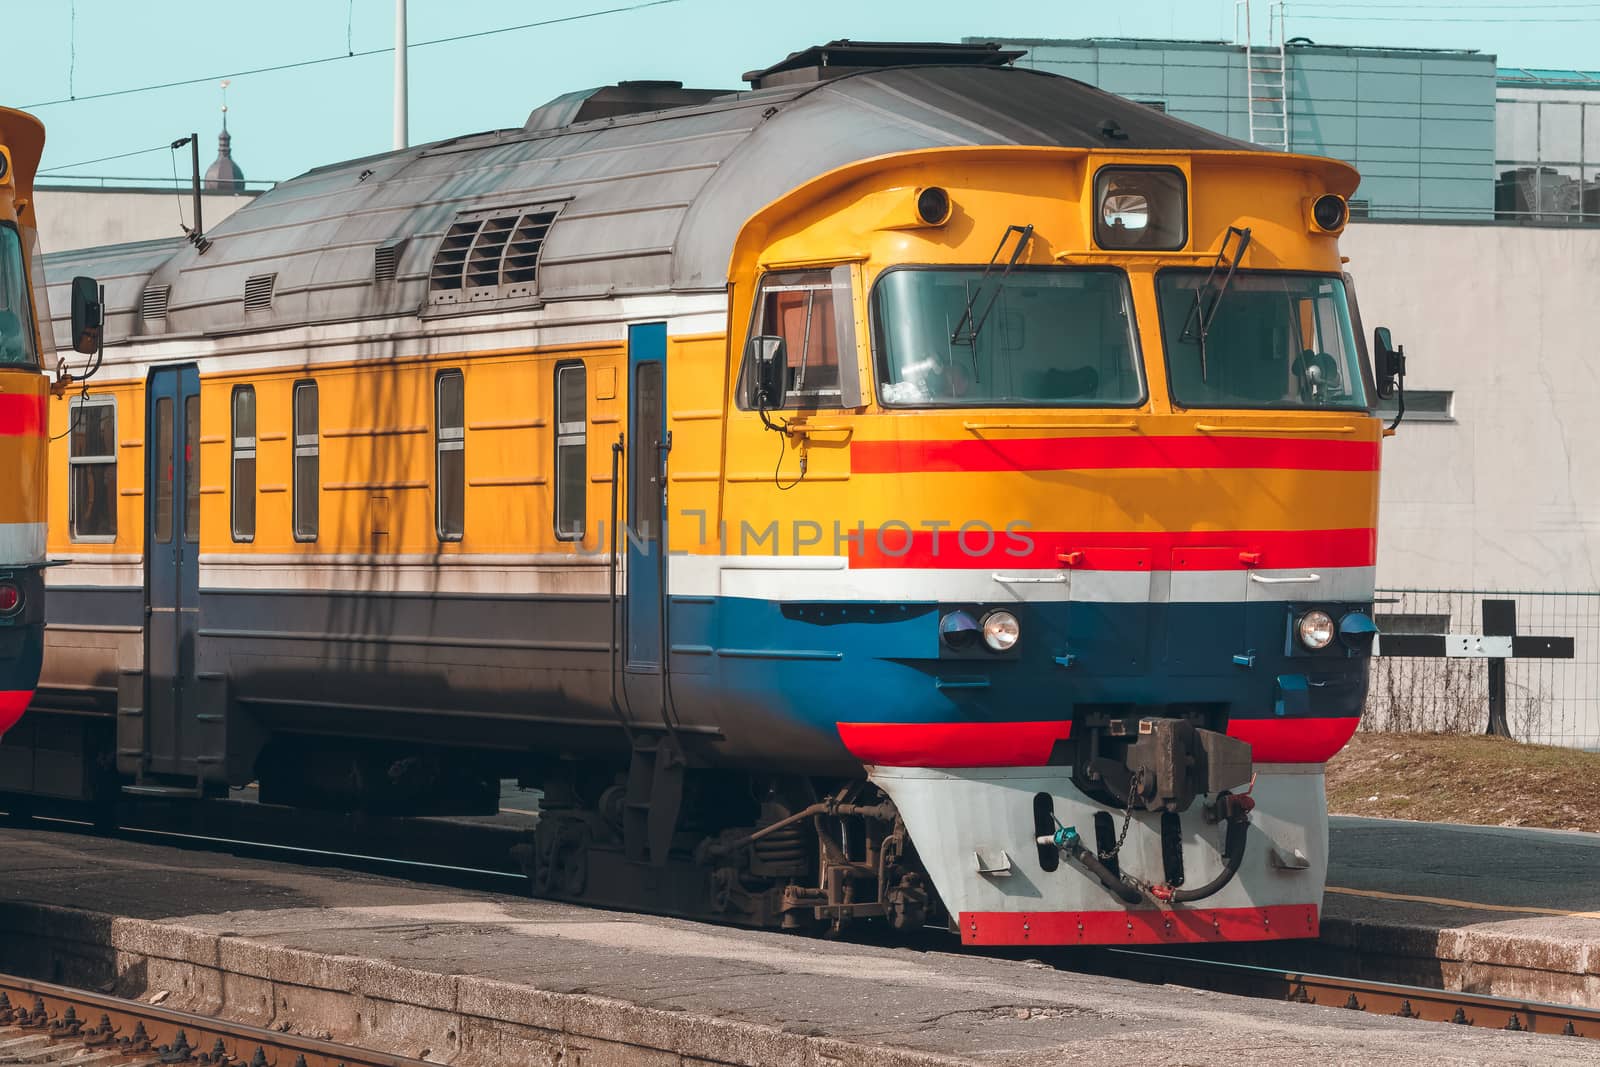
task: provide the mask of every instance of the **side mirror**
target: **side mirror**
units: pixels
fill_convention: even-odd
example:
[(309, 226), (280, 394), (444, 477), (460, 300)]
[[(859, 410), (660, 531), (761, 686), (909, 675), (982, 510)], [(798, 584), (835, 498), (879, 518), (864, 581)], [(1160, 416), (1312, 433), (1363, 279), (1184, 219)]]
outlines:
[(1373, 354), (1376, 383), (1379, 396), (1386, 399), (1394, 396), (1400, 387), (1396, 382), (1402, 382), (1406, 371), (1403, 345), (1399, 349), (1393, 345), (1390, 330), (1385, 327), (1377, 327), (1374, 332)]
[(749, 340), (746, 351), (746, 359), (753, 388), (752, 397), (755, 406), (762, 412), (783, 408), (786, 399), (787, 377), (787, 352), (785, 338), (771, 335), (756, 335)]
[(103, 311), (100, 288), (95, 279), (85, 276), (73, 277), (71, 289), (72, 346), (79, 353), (92, 355), (99, 351), (103, 336)]

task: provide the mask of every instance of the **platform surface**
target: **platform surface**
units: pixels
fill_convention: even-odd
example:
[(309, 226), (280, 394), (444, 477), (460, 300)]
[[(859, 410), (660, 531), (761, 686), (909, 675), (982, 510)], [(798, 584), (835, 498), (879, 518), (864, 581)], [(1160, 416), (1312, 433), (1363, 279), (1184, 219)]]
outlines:
[[(124, 960), (142, 952), (139, 978), (152, 991), (187, 958), (202, 976), (223, 970), (221, 981), (174, 981), (168, 1006), (214, 1009), (219, 995), (233, 1007), (259, 1001), (254, 1022), (341, 1033), (343, 1016), (306, 998), (312, 985), (354, 985), (391, 1006), (378, 1032), (415, 1056), (425, 1041), (434, 1059), (462, 1064), (494, 1060), (441, 1042), (481, 1042), (487, 1030), (461, 1021), (467, 1002), (490, 1005), (502, 1041), (525, 996), (531, 1012), (585, 1013), (591, 1028), (641, 1008), (672, 1020), (686, 1052), (720, 1062), (765, 1040), (832, 1042), (806, 1063), (903, 1062), (1021, 1064), (1340, 1063), (1424, 1064), (1600, 1062), (1600, 1043), (1449, 1026), (1093, 977), (1022, 961), (815, 940), (533, 901), (514, 895), (445, 889), (381, 877), (29, 828), (0, 828), (0, 969), (12, 968), (51, 921), (118, 942)], [(448, 1020), (449, 1038), (427, 1036), (428, 1019)], [(79, 910), (128, 919), (72, 923)], [(418, 1010), (397, 1013), (411, 997)]]

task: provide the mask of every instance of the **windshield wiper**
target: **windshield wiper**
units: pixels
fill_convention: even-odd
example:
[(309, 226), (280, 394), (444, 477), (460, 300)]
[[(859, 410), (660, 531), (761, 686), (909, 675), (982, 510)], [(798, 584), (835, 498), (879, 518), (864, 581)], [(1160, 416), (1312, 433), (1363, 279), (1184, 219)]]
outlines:
[[(976, 341), (999, 296), (1005, 280), (1020, 258), (1034, 232), (1033, 225), (1010, 225), (1003, 234), (998, 246), (968, 298), (963, 312), (950, 337), (950, 344), (974, 346), (974, 361), (976, 361)], [(995, 282), (993, 289), (981, 312), (974, 316), (974, 311), (988, 281), (1013, 233), (1018, 235), (1017, 243)]]
[[(1220, 303), (1251, 240), (1251, 229), (1230, 226), (1205, 281), (1195, 292), (1195, 302), (1188, 315), (1179, 338), (1180, 342), (1198, 341), (1202, 382), (1207, 380), (1207, 363), (1206, 340)], [(1204, 301), (1205, 293), (1210, 292), (1218, 274), (1226, 266), (1208, 306)], [(1228, 258), (1229, 242), (1236, 240), (1233, 258)]]

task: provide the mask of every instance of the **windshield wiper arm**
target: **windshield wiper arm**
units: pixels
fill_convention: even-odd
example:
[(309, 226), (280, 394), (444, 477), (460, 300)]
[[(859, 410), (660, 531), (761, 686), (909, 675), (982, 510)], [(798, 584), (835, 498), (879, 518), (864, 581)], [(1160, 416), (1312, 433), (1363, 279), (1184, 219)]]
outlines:
[[(1251, 240), (1251, 229), (1230, 226), (1204, 283), (1195, 290), (1195, 302), (1189, 313), (1179, 338), (1180, 342), (1198, 341), (1202, 382), (1207, 380), (1207, 364), (1206, 341), (1210, 327), (1215, 318), (1218, 307)], [(1218, 274), (1226, 266), (1208, 307), (1204, 302), (1204, 295), (1211, 290)], [(1236, 240), (1232, 258), (1228, 257), (1229, 243)]]
[[(1019, 260), (1034, 232), (1033, 224), (1008, 226), (990, 260), (968, 298), (963, 313), (950, 337), (950, 344), (975, 346), (978, 337), (997, 300), (1006, 278)], [(1018, 235), (1017, 243), (995, 282), (994, 287), (982, 311), (975, 316), (974, 312), (985, 285), (994, 271), (1007, 243), (1013, 233)]]

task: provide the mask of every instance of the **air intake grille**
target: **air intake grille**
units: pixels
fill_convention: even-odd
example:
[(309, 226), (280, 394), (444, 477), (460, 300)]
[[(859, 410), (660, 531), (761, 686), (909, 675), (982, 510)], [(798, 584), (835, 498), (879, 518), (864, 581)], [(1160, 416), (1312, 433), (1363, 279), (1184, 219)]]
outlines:
[(1347, 202), (1350, 219), (1366, 219), (1370, 217), (1370, 201), (1366, 199), (1351, 199)]
[(146, 320), (165, 320), (167, 313), (171, 286), (162, 284), (147, 286), (141, 295), (140, 310), (141, 317)]
[(244, 311), (263, 311), (271, 308), (273, 299), (276, 273), (252, 276), (247, 279), (244, 292)]
[(530, 298), (535, 295), (538, 264), (543, 243), (558, 212), (548, 209), (527, 211), (502, 211), (453, 223), (442, 239), (431, 266), (429, 285), (429, 303), (435, 305), (505, 298)]
[(1167, 105), (1165, 101), (1161, 100), (1145, 100), (1137, 102), (1149, 108), (1158, 112), (1165, 113), (1167, 109)]
[(374, 250), (373, 277), (375, 282), (384, 282), (393, 281), (396, 276), (399, 253), (399, 244), (387, 244), (378, 246)]

